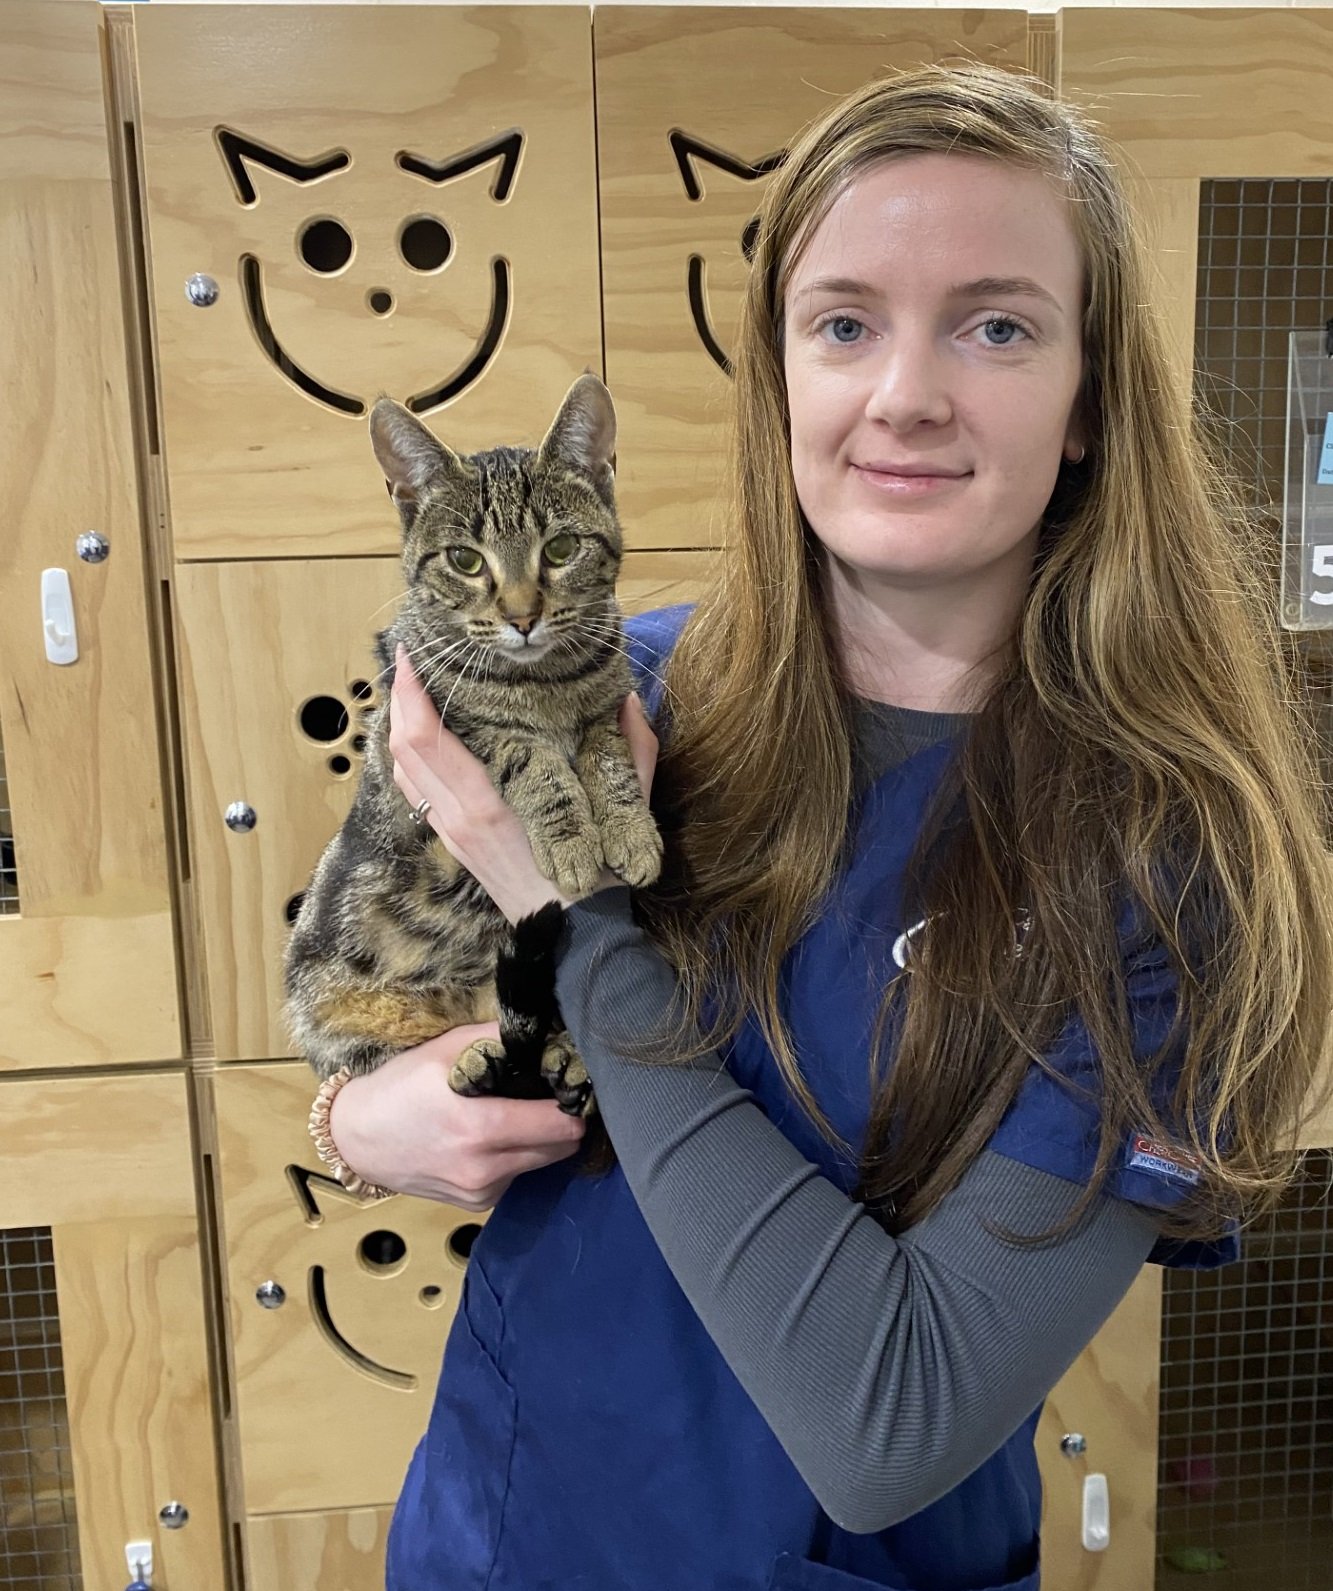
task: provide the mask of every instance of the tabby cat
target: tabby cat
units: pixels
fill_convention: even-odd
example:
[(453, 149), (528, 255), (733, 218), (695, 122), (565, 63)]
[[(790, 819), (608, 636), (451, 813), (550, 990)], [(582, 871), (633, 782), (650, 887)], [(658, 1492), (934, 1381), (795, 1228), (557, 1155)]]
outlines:
[[(381, 397), (370, 416), (371, 442), (401, 516), (406, 592), (392, 626), (375, 638), (384, 683), (389, 684), (399, 641), (447, 724), (487, 766), (497, 787), (524, 823), (539, 868), (570, 898), (588, 893), (606, 865), (632, 886), (655, 879), (663, 850), (616, 720), (631, 682), (614, 590), (623, 546), (613, 493), (614, 411), (609, 392), (594, 375), (575, 381), (538, 450), (501, 447), (467, 456), (455, 454), (402, 405)], [(511, 929), (479, 884), (448, 854), (428, 823), (418, 825), (393, 779), (387, 693), (365, 713), (366, 757), (352, 809), (318, 862), (294, 925), (285, 959), (288, 1022), (294, 1039), (320, 1076), (370, 1071), (392, 1055), (460, 1024), (500, 1018), (500, 1041), (481, 1040), (463, 1053), (449, 1079), (456, 1092), (556, 1098), (571, 1115), (592, 1111), (591, 1086), (554, 1007), (553, 951), (562, 913), (552, 908)]]

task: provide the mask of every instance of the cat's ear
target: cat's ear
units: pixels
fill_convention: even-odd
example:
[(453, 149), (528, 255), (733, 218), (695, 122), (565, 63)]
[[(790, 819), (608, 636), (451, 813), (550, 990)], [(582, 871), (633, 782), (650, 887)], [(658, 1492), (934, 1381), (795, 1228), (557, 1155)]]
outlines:
[(373, 407), (370, 418), (370, 432), (373, 449), (389, 485), (391, 493), (406, 523), (413, 517), (426, 489), (444, 475), (461, 469), (461, 460), (405, 407), (391, 398), (381, 397)]
[(544, 463), (554, 459), (590, 475), (601, 489), (610, 490), (616, 437), (616, 416), (610, 393), (596, 375), (586, 371), (570, 388), (553, 423), (539, 448), (539, 461)]

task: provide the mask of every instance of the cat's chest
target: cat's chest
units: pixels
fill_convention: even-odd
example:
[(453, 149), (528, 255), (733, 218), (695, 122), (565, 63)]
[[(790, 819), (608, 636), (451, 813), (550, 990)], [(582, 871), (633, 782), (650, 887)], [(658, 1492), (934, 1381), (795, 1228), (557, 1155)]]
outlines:
[(504, 688), (479, 688), (463, 703), (455, 703), (454, 721), (446, 720), (483, 757), (498, 744), (515, 741), (540, 745), (568, 761), (574, 762), (591, 727), (615, 712), (630, 684), (616, 680), (614, 670), (606, 669), (593, 678), (549, 684), (537, 682)]

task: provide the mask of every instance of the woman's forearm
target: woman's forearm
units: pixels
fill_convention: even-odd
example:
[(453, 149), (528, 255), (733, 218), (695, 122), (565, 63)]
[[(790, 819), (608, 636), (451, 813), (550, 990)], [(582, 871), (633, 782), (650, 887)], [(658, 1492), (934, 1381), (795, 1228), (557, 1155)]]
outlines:
[(1152, 1248), (1157, 1226), (1148, 1211), (1103, 1198), (1064, 1242), (1023, 1252), (986, 1234), (983, 1217), (1020, 1230), (1041, 1231), (1068, 1211), (1078, 1191), (1072, 1183), (987, 1152), (925, 1221), (897, 1241), (798, 1152), (714, 1055), (685, 1066), (642, 1065), (617, 1054), (616, 1035), (649, 1033), (662, 1024), (676, 996), (675, 976), (634, 924), (624, 889), (604, 891), (570, 910), (559, 963), (558, 990), (562, 1012), (589, 1069), (624, 1174), (674, 1275), (724, 1356), (828, 1514), (846, 1529), (873, 1532), (908, 1517), (953, 1487), (1003, 1442), (1040, 1401), (1117, 1303)]

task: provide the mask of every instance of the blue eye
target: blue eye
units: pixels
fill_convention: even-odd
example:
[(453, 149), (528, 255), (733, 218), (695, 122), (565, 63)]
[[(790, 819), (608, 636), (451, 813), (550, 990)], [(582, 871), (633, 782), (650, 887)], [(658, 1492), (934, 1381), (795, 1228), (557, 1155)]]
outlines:
[[(851, 316), (837, 316), (825, 324), (833, 330), (835, 341), (846, 344), (857, 340), (857, 334), (862, 329), (861, 323)], [(842, 335), (846, 331), (850, 331), (851, 335)]]
[[(1018, 322), (1010, 318), (1001, 316), (990, 317), (983, 325), (988, 332), (993, 328), (999, 327), (1010, 333), (1016, 332), (1026, 336), (1026, 331)], [(1009, 346), (1013, 340), (1012, 336), (1008, 336), (999, 342), (990, 342), (988, 346), (999, 347)]]

